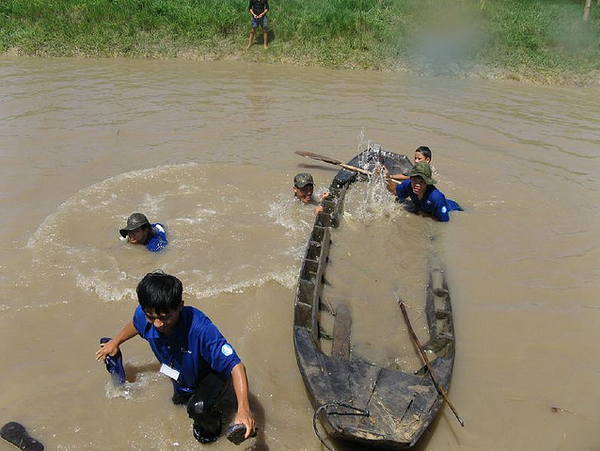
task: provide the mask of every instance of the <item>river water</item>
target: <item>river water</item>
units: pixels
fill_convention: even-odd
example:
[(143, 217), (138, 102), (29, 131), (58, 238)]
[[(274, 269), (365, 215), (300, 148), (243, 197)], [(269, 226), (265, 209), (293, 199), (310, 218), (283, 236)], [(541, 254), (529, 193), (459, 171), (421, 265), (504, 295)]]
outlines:
[[(0, 275), (0, 323), (3, 367), (0, 376), (0, 422), (19, 421), (50, 450), (175, 450), (204, 448), (194, 440), (185, 410), (170, 403), (170, 384), (160, 373), (144, 340), (133, 339), (122, 347), (129, 381), (123, 389), (114, 389), (103, 366), (93, 359), (99, 337), (117, 334), (136, 306), (135, 286), (145, 273), (160, 268), (183, 280), (185, 302), (203, 309), (231, 341), (246, 364), (260, 435), (245, 447), (256, 450), (321, 450), (312, 428), (312, 409), (295, 361), (292, 339), (292, 311), (296, 277), (314, 213), (291, 199), (291, 180), (296, 172), (311, 171), (319, 192), (325, 191), (337, 168), (295, 155), (295, 151), (311, 151), (347, 162), (371, 140), (389, 150), (410, 155), (419, 144), (431, 147), (440, 190), (466, 208), (444, 225), (403, 212), (381, 193), (351, 191), (342, 225), (353, 247), (338, 246), (338, 266), (331, 279), (355, 302), (369, 303), (354, 310), (361, 319), (385, 315), (385, 327), (369, 328), (357, 322), (357, 353), (383, 348), (391, 329), (406, 330), (392, 294), (398, 293), (416, 308), (420, 298), (409, 285), (423, 281), (422, 248), (433, 239), (446, 266), (455, 315), (457, 355), (450, 397), (467, 426), (462, 428), (447, 407), (417, 448), (434, 451), (475, 450), (596, 450), (600, 448), (600, 349), (598, 345), (600, 266), (600, 92), (597, 88), (547, 87), (501, 81), (417, 78), (402, 74), (259, 65), (232, 62), (24, 59), (0, 59)], [(156, 255), (118, 240), (118, 230), (134, 210), (166, 225), (170, 242), (166, 251)], [(415, 359), (413, 347), (399, 349), (400, 359)], [(222, 438), (213, 449), (239, 449)]]

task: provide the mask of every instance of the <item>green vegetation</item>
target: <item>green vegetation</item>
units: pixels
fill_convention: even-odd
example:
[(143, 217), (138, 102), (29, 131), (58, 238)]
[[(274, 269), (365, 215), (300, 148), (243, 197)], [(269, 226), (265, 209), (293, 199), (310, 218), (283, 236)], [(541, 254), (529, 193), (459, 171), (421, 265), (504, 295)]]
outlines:
[(247, 0), (1, 0), (0, 5), (0, 53), (42, 56), (125, 57), (216, 59), (232, 59), (386, 70), (408, 70), (419, 73), (470, 75), (536, 80), (541, 82), (598, 81), (600, 70), (600, 4), (594, 1), (589, 22), (583, 22), (584, 0), (271, 0), (269, 16), (271, 42), (266, 52), (259, 44), (244, 52), (250, 29)]

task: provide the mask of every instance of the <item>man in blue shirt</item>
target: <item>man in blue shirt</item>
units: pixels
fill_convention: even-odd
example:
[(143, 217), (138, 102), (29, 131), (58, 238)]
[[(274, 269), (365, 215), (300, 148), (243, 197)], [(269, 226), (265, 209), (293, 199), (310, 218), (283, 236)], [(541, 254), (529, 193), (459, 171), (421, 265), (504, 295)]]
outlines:
[(408, 175), (411, 179), (398, 183), (391, 179), (388, 183), (388, 190), (395, 194), (401, 203), (409, 196), (414, 206), (414, 213), (430, 217), (442, 222), (447, 222), (450, 220), (449, 211), (462, 211), (462, 209), (454, 200), (444, 198), (446, 197), (433, 185), (437, 182), (431, 177), (432, 173), (430, 165), (424, 161), (415, 163)]
[(147, 340), (154, 354), (161, 364), (161, 372), (171, 378), (174, 391), (172, 401), (176, 404), (187, 404), (188, 415), (194, 420), (193, 431), (194, 437), (202, 443), (209, 443), (219, 439), (222, 427), (221, 413), (214, 407), (228, 387), (232, 384), (239, 407), (233, 424), (245, 426), (244, 440), (254, 433), (254, 420), (249, 408), (248, 385), (245, 367), (233, 348), (206, 315), (194, 307), (184, 306), (181, 281), (176, 277), (160, 272), (146, 274), (136, 289), (139, 304), (132, 318), (115, 338), (101, 345), (96, 354), (97, 360), (116, 355), (121, 344), (137, 335)]
[(131, 243), (134, 244), (141, 244), (146, 246), (149, 251), (156, 252), (161, 251), (168, 243), (164, 226), (159, 223), (150, 224), (146, 216), (141, 213), (134, 213), (128, 217), (126, 226), (120, 230), (120, 235)]

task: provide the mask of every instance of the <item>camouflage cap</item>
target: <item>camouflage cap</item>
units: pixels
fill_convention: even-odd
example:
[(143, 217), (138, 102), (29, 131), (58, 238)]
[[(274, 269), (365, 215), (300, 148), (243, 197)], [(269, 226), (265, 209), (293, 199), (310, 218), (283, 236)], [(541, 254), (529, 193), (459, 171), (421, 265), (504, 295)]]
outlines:
[(438, 182), (431, 177), (432, 173), (431, 166), (426, 162), (422, 161), (415, 164), (409, 172), (408, 175), (411, 177), (415, 176), (420, 177), (424, 180), (427, 185), (432, 185)]
[(129, 216), (127, 221), (127, 225), (122, 229), (120, 231), (121, 236), (126, 237), (128, 232), (136, 229), (146, 224), (150, 224), (147, 218), (144, 214), (140, 213), (134, 213)]
[(314, 185), (314, 183), (312, 175), (308, 173), (298, 173), (294, 178), (294, 186), (297, 188), (302, 188), (306, 186), (307, 185)]

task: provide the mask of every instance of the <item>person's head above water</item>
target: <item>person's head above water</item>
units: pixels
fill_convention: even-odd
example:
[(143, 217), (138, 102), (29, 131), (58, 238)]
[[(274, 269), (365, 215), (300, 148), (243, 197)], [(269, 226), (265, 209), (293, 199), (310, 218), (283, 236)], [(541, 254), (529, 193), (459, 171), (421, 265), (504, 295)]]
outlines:
[(133, 213), (128, 218), (126, 226), (122, 229), (120, 229), (120, 233), (123, 238), (127, 238), (133, 244), (146, 244), (150, 238), (152, 227), (146, 216), (141, 213)]
[(410, 178), (410, 183), (412, 191), (421, 199), (427, 191), (429, 185), (434, 185), (436, 182), (431, 176), (432, 173), (430, 165), (427, 163), (422, 161), (415, 164), (412, 168), (408, 174)]
[(419, 178), (424, 181), (428, 185), (433, 185), (438, 182), (432, 178), (432, 173), (431, 166), (427, 163), (422, 161), (416, 163), (411, 169), (408, 174), (411, 180), (414, 178)]
[(432, 153), (428, 146), (420, 146), (415, 150), (414, 161), (416, 163), (421, 162), (423, 161), (427, 163), (431, 163), (432, 155)]
[(304, 203), (308, 203), (312, 201), (312, 197), (314, 189), (314, 183), (312, 175), (308, 173), (298, 173), (294, 178), (294, 183), (293, 190), (295, 197)]

